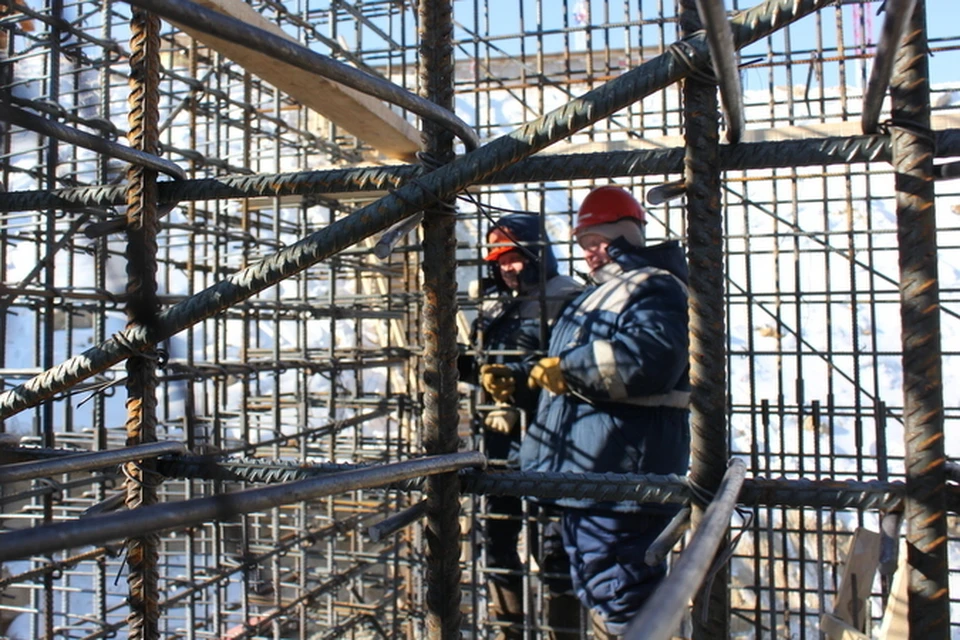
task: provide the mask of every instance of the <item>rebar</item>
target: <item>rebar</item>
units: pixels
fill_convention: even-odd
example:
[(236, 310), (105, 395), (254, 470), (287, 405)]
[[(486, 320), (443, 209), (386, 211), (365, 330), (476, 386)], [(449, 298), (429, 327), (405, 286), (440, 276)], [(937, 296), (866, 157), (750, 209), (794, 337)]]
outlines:
[(177, 165), (156, 155), (146, 153), (138, 149), (125, 146), (62, 124), (50, 119), (44, 118), (15, 107), (7, 103), (0, 102), (0, 119), (29, 130), (115, 158), (158, 171), (178, 179), (185, 177), (184, 171)]
[[(742, 89), (733, 38), (727, 20), (724, 0), (696, 0), (696, 6), (703, 26), (711, 55), (713, 69), (716, 75), (727, 124), (727, 140), (732, 144), (740, 143), (746, 123)], [(693, 32), (685, 29), (686, 35)], [(706, 90), (706, 84), (701, 90)]]
[(417, 477), (448, 473), (462, 468), (484, 466), (486, 457), (476, 452), (464, 452), (356, 469), (299, 481), (175, 503), (156, 504), (119, 513), (91, 517), (81, 520), (54, 524), (42, 527), (0, 534), (0, 562), (122, 538), (131, 538), (230, 518), (238, 515), (306, 501), (359, 489), (378, 487)]
[(368, 527), (367, 534), (372, 542), (378, 542), (399, 531), (422, 518), (427, 512), (428, 501), (423, 500), (410, 507), (390, 517)]
[(886, 0), (882, 6), (886, 15), (874, 58), (874, 62), (863, 99), (863, 113), (861, 117), (862, 130), (866, 134), (876, 133), (883, 102), (894, 70), (894, 64), (898, 48), (905, 34), (908, 23), (915, 10), (917, 0)]
[(933, 178), (933, 141), (930, 132), (930, 101), (924, 0), (919, 0), (906, 26), (906, 33), (897, 54), (891, 87), (894, 164), (896, 172), (897, 229), (901, 284), (901, 304), (906, 485), (905, 508), (907, 549), (909, 628), (912, 639), (948, 637), (950, 624), (945, 497), (945, 474), (944, 415), (938, 275), (937, 227)]
[(673, 636), (679, 626), (685, 610), (685, 605), (694, 595), (715, 563), (714, 557), (730, 525), (730, 520), (737, 503), (737, 497), (744, 480), (746, 465), (740, 459), (733, 459), (699, 526), (667, 576), (630, 624), (624, 636), (626, 640), (667, 640)]
[[(419, 165), (395, 165), (372, 168), (357, 168), (260, 175), (226, 176), (214, 179), (199, 179), (163, 182), (158, 185), (158, 203), (162, 205), (201, 200), (222, 200), (246, 197), (316, 196), (390, 190), (428, 172)], [(678, 147), (665, 149), (645, 149), (578, 154), (554, 154), (532, 157), (496, 171), (477, 180), (475, 184), (487, 185), (556, 180), (594, 179), (682, 173), (684, 148)], [(839, 165), (889, 161), (891, 157), (891, 140), (886, 134), (773, 141), (721, 146), (718, 161), (719, 170), (734, 170)], [(0, 193), (0, 212), (24, 211), (47, 207), (75, 210), (80, 207), (122, 204), (125, 200), (122, 187), (102, 186), (57, 189), (50, 192), (36, 191)], [(935, 131), (937, 157), (950, 157), (960, 154), (960, 129)]]
[[(452, 198), (439, 198), (423, 211), (423, 312), (424, 374), (423, 446), (427, 454), (447, 454), (457, 451), (459, 444), (457, 341), (456, 210)], [(433, 640), (452, 640), (460, 638), (461, 615), (460, 564), (460, 486), (458, 474), (451, 473), (428, 478), (426, 484), (426, 594), (426, 636)], [(454, 78), (452, 0), (419, 3), (419, 73), (424, 97), (444, 109), (452, 110), (454, 106)], [(454, 158), (452, 135), (431, 123), (423, 123), (424, 155), (421, 162), (428, 168), (445, 165)]]
[(179, 442), (155, 442), (120, 449), (60, 456), (47, 460), (15, 463), (0, 466), (0, 484), (59, 474), (99, 469), (140, 459), (150, 459), (164, 455), (185, 453), (185, 446)]
[[(157, 244), (156, 169), (134, 164), (127, 172), (127, 302), (126, 307), (127, 327), (144, 327), (149, 331), (156, 322), (160, 304), (157, 295)], [(134, 9), (131, 15), (131, 32), (129, 138), (134, 149), (155, 156), (159, 145), (160, 18), (145, 11)], [(153, 640), (159, 638), (159, 536), (151, 532), (126, 539), (126, 561), (128, 569), (130, 636), (132, 640)], [(157, 355), (134, 351), (126, 362), (127, 418), (126, 422), (127, 448), (157, 442)], [(156, 505), (158, 477), (151, 459), (142, 459), (126, 465), (126, 506), (132, 511)]]
[[(716, 92), (714, 85), (694, 75), (685, 79), (683, 85), (683, 105), (685, 121), (685, 174), (689, 279), (689, 372), (691, 388), (690, 407), (690, 482), (711, 494), (716, 491), (724, 477), (728, 452), (726, 413), (715, 409), (724, 405), (726, 393), (726, 374), (723, 231), (719, 163), (719, 117)], [(743, 128), (743, 109), (738, 74), (722, 1), (681, 0), (680, 26), (684, 34), (696, 33), (704, 23), (729, 122), (728, 131), (731, 142), (738, 142)], [(705, 616), (694, 616), (693, 637), (697, 640), (729, 638), (729, 605), (728, 574), (725, 567), (719, 567), (709, 588), (697, 594), (696, 608), (706, 611)], [(695, 532), (699, 529), (706, 505), (694, 499), (691, 515), (691, 526)], [(708, 13), (703, 10), (705, 4), (712, 5)]]

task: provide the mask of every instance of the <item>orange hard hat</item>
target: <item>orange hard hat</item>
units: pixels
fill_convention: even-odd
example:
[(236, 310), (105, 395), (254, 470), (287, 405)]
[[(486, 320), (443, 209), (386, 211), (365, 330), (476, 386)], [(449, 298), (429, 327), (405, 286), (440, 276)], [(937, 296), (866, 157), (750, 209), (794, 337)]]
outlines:
[(507, 253), (518, 249), (518, 243), (513, 233), (504, 227), (496, 226), (491, 229), (488, 233), (487, 238), (488, 247), (487, 254), (484, 258), (485, 261), (492, 262), (496, 261), (503, 255)]

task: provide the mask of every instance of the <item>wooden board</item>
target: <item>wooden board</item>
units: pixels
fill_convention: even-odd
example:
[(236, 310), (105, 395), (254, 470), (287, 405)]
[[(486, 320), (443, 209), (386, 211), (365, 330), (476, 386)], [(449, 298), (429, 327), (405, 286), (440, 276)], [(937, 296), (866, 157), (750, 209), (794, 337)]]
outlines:
[[(337, 83), (273, 59), (260, 52), (195, 30), (186, 25), (172, 23), (195, 39), (239, 64), (252, 74), (271, 84), (306, 107), (315, 111), (390, 158), (413, 162), (415, 153), (421, 149), (420, 132), (383, 102)], [(201, 5), (295, 42), (293, 38), (241, 0), (198, 0)]]
[[(859, 633), (865, 626), (869, 615), (866, 602), (870, 594), (879, 563), (880, 544), (881, 534), (859, 527), (854, 534), (848, 550), (842, 576), (841, 584), (836, 595), (832, 614), (823, 614), (821, 621), (821, 630), (833, 639), (852, 638), (845, 629), (849, 629)], [(834, 635), (826, 630), (832, 625), (839, 635)], [(836, 621), (843, 624), (837, 626)]]

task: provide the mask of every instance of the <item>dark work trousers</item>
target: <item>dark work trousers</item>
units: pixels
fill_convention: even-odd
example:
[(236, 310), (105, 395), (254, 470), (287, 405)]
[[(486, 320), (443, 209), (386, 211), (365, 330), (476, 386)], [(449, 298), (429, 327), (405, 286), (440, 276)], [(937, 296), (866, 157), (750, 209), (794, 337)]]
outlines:
[(590, 611), (595, 623), (602, 621), (610, 636), (622, 635), (630, 622), (666, 574), (666, 562), (652, 567), (645, 563), (646, 550), (671, 520), (670, 516), (658, 514), (614, 513), (609, 512), (599, 513), (588, 510), (566, 509), (563, 514), (563, 541), (572, 566), (573, 586), (578, 597)]

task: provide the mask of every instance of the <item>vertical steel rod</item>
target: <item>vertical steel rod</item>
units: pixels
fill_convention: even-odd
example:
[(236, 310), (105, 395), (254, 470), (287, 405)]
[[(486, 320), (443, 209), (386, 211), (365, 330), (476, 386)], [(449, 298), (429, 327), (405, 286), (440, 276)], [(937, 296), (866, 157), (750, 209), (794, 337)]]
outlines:
[[(455, 216), (451, 199), (424, 211), (423, 271), (424, 279), (424, 444), (426, 452), (431, 455), (454, 453), (458, 448), (457, 335), (456, 320), (457, 304)], [(427, 570), (426, 615), (428, 638), (448, 640), (460, 637), (460, 495), (459, 477), (452, 473), (429, 477), (426, 490), (427, 508)], [(454, 105), (454, 79), (452, 2), (448, 0), (430, 0), (419, 3), (420, 75), (423, 97), (452, 112)], [(425, 119), (422, 126), (427, 164), (442, 165), (453, 160), (453, 134)]]
[(907, 550), (909, 625), (911, 638), (948, 638), (950, 625), (945, 500), (945, 459), (938, 261), (933, 175), (933, 140), (930, 131), (930, 98), (924, 1), (919, 0), (908, 24), (902, 45), (898, 52), (891, 86), (893, 133), (901, 291), (905, 439)]
[[(716, 91), (712, 84), (690, 75), (683, 83), (685, 130), (685, 178), (687, 198), (687, 233), (689, 248), (690, 371), (692, 391), (691, 400), (691, 481), (711, 492), (718, 488), (725, 472), (728, 448), (726, 417), (726, 373), (723, 238), (719, 162), (719, 118)], [(707, 620), (695, 614), (693, 636), (696, 640), (729, 638), (729, 594), (727, 588), (727, 572), (724, 567), (715, 576), (707, 592), (698, 593), (696, 608), (707, 607)], [(701, 28), (695, 0), (681, 0), (681, 29), (686, 36)], [(705, 505), (694, 503), (691, 517), (691, 526), (696, 532), (704, 516)]]
[[(129, 299), (126, 308), (128, 327), (139, 325), (149, 329), (155, 325), (159, 308), (156, 279), (157, 267), (157, 194), (155, 169), (134, 165), (127, 172), (127, 292)], [(134, 148), (145, 153), (156, 155), (159, 149), (159, 133), (160, 21), (158, 17), (136, 8), (131, 13), (131, 31), (129, 139)], [(126, 543), (130, 610), (128, 616), (131, 640), (153, 640), (159, 637), (158, 549), (159, 537), (155, 532), (128, 539)], [(138, 352), (127, 360), (127, 447), (157, 442), (156, 358)], [(126, 463), (127, 506), (132, 510), (151, 505), (158, 501), (156, 487), (158, 477), (152, 460)]]
[(904, 36), (909, 21), (915, 10), (917, 0), (887, 0), (884, 10), (886, 14), (871, 73), (863, 100), (862, 129), (865, 134), (876, 134), (879, 121), (879, 117), (886, 91), (890, 83), (898, 47)]
[(706, 39), (711, 53), (712, 63), (718, 82), (724, 110), (727, 120), (727, 139), (732, 144), (740, 141), (745, 127), (745, 116), (742, 89), (737, 61), (737, 54), (731, 29), (727, 19), (723, 0), (696, 0), (696, 6), (706, 31)]

